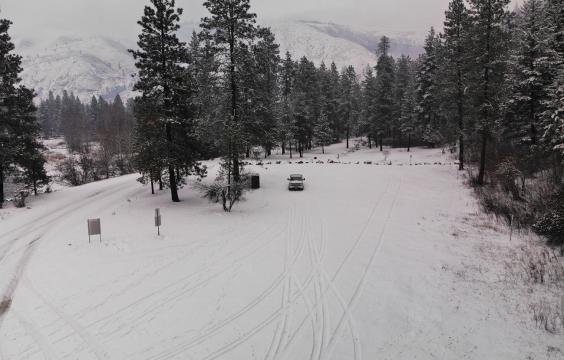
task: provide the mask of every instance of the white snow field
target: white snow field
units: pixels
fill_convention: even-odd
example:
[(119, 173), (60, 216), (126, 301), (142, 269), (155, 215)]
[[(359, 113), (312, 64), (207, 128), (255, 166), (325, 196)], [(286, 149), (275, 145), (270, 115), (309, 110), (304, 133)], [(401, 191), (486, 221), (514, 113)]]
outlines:
[[(276, 154), (270, 164), (247, 167), (261, 174), (262, 189), (249, 193), (228, 215), (188, 187), (181, 191), (182, 203), (171, 204), (167, 190), (153, 196), (133, 175), (60, 191), (36, 199), (27, 210), (0, 210), (0, 355), (0, 359), (110, 359), (160, 360), (169, 359), (289, 360), (458, 359), (563, 359), (563, 335), (549, 334), (536, 326), (529, 309), (529, 298), (523, 286), (503, 280), (503, 256), (524, 239), (510, 240), (506, 231), (478, 212), (476, 204), (451, 160), (439, 150), (389, 150), (390, 165), (375, 165), (385, 158), (377, 149), (347, 153), (342, 144), (328, 148), (328, 155), (306, 154), (307, 164), (288, 164), (288, 158)], [(305, 174), (306, 191), (288, 193), (286, 178), (292, 173)], [(86, 219), (102, 218), (102, 243), (96, 236), (88, 243)], [(155, 208), (160, 208), (164, 221), (158, 238), (153, 218)], [(341, 164), (329, 164), (324, 160), (338, 158)]]

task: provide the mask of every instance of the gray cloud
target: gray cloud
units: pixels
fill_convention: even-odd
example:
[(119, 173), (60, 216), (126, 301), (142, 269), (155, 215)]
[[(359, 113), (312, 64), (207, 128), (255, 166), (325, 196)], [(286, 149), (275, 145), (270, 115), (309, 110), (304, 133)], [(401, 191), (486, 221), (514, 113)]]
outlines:
[[(149, 2), (147, 0), (1, 0), (2, 12), (0, 16), (9, 18), (14, 22), (13, 33), (18, 37), (65, 35), (110, 35), (117, 38), (132, 39), (138, 31), (136, 23), (142, 13), (143, 6)], [(321, 20), (391, 31), (398, 30), (409, 30), (424, 33), (429, 26), (441, 27), (444, 13), (450, 0), (254, 0), (252, 4), (254, 11), (258, 13), (263, 22), (281, 18), (293, 18)], [(206, 13), (201, 1), (191, 0), (177, 0), (177, 4), (185, 9), (184, 21), (197, 21)]]

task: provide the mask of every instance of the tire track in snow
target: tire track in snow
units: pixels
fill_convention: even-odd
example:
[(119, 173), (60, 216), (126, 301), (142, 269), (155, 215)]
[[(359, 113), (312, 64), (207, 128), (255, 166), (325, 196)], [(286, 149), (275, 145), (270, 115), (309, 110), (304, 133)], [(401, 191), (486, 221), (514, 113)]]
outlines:
[[(131, 326), (141, 321), (148, 316), (155, 316), (157, 308), (162, 308), (164, 304), (169, 304), (180, 299), (184, 295), (191, 293), (198, 289), (210, 284), (214, 279), (218, 278), (239, 265), (245, 260), (256, 254), (256, 253), (265, 248), (278, 238), (279, 234), (275, 234), (269, 241), (261, 244), (250, 252), (232, 262), (228, 265), (214, 272), (211, 267), (207, 267), (172, 284), (167, 285), (165, 288), (170, 288), (183, 283), (187, 279), (195, 277), (204, 273), (213, 273), (194, 283), (186, 283), (181, 285), (180, 289), (173, 291), (165, 297), (158, 298), (152, 301), (143, 311), (139, 312), (139, 315), (129, 319), (128, 326)], [(111, 324), (115, 323), (115, 317), (123, 312), (131, 309), (131, 307), (141, 304), (143, 301), (152, 299), (154, 295), (162, 292), (161, 288), (123, 307), (111, 314), (101, 319), (96, 320), (88, 325), (89, 327), (104, 321), (108, 321)], [(108, 334), (110, 335), (121, 330), (121, 327)], [(108, 323), (102, 326), (103, 329)]]
[[(355, 240), (352, 247), (347, 252), (344, 259), (342, 260), (333, 276), (327, 281), (327, 285), (324, 290), (325, 294), (332, 286), (336, 294), (341, 294), (334, 284), (347, 262), (349, 262), (353, 252), (358, 248), (369, 226), (372, 222), (378, 208), (381, 205), (382, 201), (387, 194), (391, 184), (391, 181), (389, 180), (384, 191), (379, 196), (377, 200), (375, 201), (368, 218), (359, 234)], [(290, 346), (309, 318), (313, 318), (313, 312), (308, 313), (300, 323), (296, 330), (291, 336), (289, 343), (283, 351), (284, 355), (288, 351)], [(358, 336), (355, 338), (353, 334), (353, 340), (356, 344), (359, 340)], [(349, 307), (346, 304), (341, 306), (345, 308)], [(354, 345), (359, 349), (359, 345)]]
[[(322, 277), (325, 281), (325, 289), (329, 288), (332, 291), (346, 316), (349, 327), (351, 334), (353, 346), (354, 355), (354, 359), (358, 360), (362, 359), (360, 342), (360, 338), (356, 329), (354, 321), (352, 315), (349, 310), (343, 296), (335, 284), (330, 280), (327, 272), (323, 266), (320, 259), (318, 263), (322, 273)], [(325, 232), (323, 222), (321, 223), (320, 235), (323, 243), (325, 243)], [(324, 350), (323, 348), (319, 355), (319, 360), (324, 358)], [(325, 338), (329, 338), (329, 334), (327, 333)]]
[[(393, 213), (402, 185), (401, 181), (395, 193), (390, 207), (387, 214), (385, 222), (378, 236), (377, 245), (370, 258), (369, 262), (364, 271), (359, 283), (356, 287), (353, 295), (347, 305), (349, 314), (356, 304), (357, 301), (365, 284), (367, 275), (370, 271), (377, 256), (381, 250), (385, 240), (384, 236)], [(336, 328), (332, 335), (327, 348), (328, 357), (332, 355), (336, 343), (336, 339), (343, 325), (346, 314), (344, 314), (340, 319)]]
[[(176, 347), (174, 350), (168, 350), (148, 359), (154, 360), (165, 359), (179, 354), (200, 344), (223, 329), (228, 325), (251, 311), (277, 289), (280, 284), (286, 279), (286, 274), (282, 272), (268, 288), (239, 311), (231, 315), (217, 324), (208, 329), (202, 334), (188, 342)], [(279, 237), (278, 236), (274, 236), (273, 240)]]
[[(80, 318), (84, 317), (89, 313), (96, 310), (107, 303), (109, 301), (126, 293), (137, 286), (146, 283), (147, 279), (155, 277), (167, 269), (183, 261), (185, 256), (179, 256), (175, 261), (168, 261), (164, 264), (145, 274), (137, 280), (130, 283), (118, 291), (111, 293), (99, 302), (98, 304), (84, 308), (79, 313), (75, 314), (75, 317)], [(233, 237), (231, 240), (237, 240), (246, 237), (256, 231), (252, 229), (243, 233)], [(205, 270), (200, 270), (196, 273), (189, 274), (189, 276), (199, 275), (210, 268), (206, 268)], [(210, 237), (200, 242), (204, 243), (214, 237)], [(226, 230), (219, 232), (220, 234), (230, 230)], [(216, 261), (214, 264), (220, 263), (222, 261)], [(234, 253), (234, 251), (227, 254), (231, 255)], [(187, 277), (182, 278), (186, 281)], [(267, 230), (261, 230), (262, 233)], [(245, 247), (249, 244), (246, 244), (242, 247)], [(160, 291), (165, 290), (162, 287)], [(235, 251), (240, 250), (238, 247)], [(133, 273), (137, 274), (138, 270)], [(65, 299), (66, 300), (71, 299), (69, 298)], [(229, 228), (233, 229), (234, 227)]]
[[(234, 350), (281, 317), (288, 308), (300, 298), (305, 298), (303, 302), (308, 303), (307, 296), (303, 290), (304, 288), (297, 279), (294, 279), (294, 285), (298, 287), (298, 294), (294, 295), (291, 295), (289, 304), (287, 304), (286, 308), (279, 308), (257, 325), (253, 327), (245, 333), (224, 346), (221, 347), (212, 353), (205, 356), (204, 359), (207, 360), (215, 359), (228, 353)], [(151, 360), (155, 360), (168, 359), (175, 356), (192, 347), (191, 346), (180, 351), (160, 353), (157, 358), (152, 357)], [(291, 264), (293, 267), (299, 260), (303, 252), (304, 246), (298, 246), (298, 247), (294, 254)], [(307, 288), (313, 279), (313, 275), (309, 273), (308, 278), (305, 282), (305, 288)], [(286, 273), (282, 273), (279, 284), (285, 279), (287, 275)], [(200, 337), (204, 337), (208, 340), (206, 334), (202, 334)], [(249, 307), (249, 311), (255, 308), (254, 307)], [(277, 343), (273, 340), (273, 344)], [(281, 323), (277, 326), (280, 327)], [(218, 331), (222, 329), (217, 329)]]
[(45, 359), (50, 360), (57, 360), (61, 358), (61, 356), (57, 356), (53, 348), (49, 342), (41, 333), (36, 326), (32, 321), (25, 318), (17, 311), (12, 309), (12, 313), (14, 316), (23, 327), (28, 335), (32, 338), (43, 354)]
[(314, 311), (315, 315), (313, 318), (318, 327), (318, 331), (312, 345), (312, 350), (310, 356), (310, 360), (321, 357), (321, 352), (324, 346), (326, 329), (327, 329), (326, 320), (327, 322), (326, 311), (326, 301), (323, 293), (317, 255), (313, 249), (314, 245), (308, 231), (309, 222), (306, 222), (306, 228), (309, 254), (310, 264), (314, 272), (314, 286), (315, 302)]
[[(1, 245), (2, 248), (6, 248), (0, 254), (0, 266), (9, 255), (11, 250), (12, 255), (20, 250), (25, 249), (26, 245), (14, 250), (13, 247), (18, 241), (32, 233), (53, 225), (56, 222), (84, 207), (88, 206), (92, 198), (101, 197), (97, 200), (101, 200), (116, 194), (130, 187), (130, 184), (124, 183), (115, 189), (111, 189), (97, 192), (69, 208), (65, 206), (48, 214), (35, 219), (34, 220), (0, 235), (0, 239), (5, 238), (14, 233), (20, 233), (19, 235)], [(49, 230), (45, 230), (39, 235), (40, 239)]]
[(78, 335), (81, 340), (88, 346), (97, 359), (110, 359), (109, 355), (95, 337), (91, 335), (85, 327), (81, 325), (72, 317), (65, 313), (57, 307), (48, 299), (36, 289), (34, 288), (28, 278), (23, 283), (24, 287), (36, 296), (49, 310), (56, 315), (69, 327), (74, 331), (74, 334)]

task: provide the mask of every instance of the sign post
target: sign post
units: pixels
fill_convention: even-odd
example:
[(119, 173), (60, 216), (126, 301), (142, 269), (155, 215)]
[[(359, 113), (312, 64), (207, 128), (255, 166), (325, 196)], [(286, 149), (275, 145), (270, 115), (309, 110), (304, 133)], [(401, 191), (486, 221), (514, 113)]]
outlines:
[(102, 242), (101, 233), (101, 223), (100, 219), (88, 219), (87, 221), (88, 229), (89, 243), (91, 243), (91, 236), (99, 235), (100, 239), (100, 243)]
[(161, 216), (160, 209), (156, 208), (158, 209), (155, 209), (155, 227), (157, 227), (158, 232), (158, 236), (160, 236), (160, 228), (162, 225), (162, 220)]

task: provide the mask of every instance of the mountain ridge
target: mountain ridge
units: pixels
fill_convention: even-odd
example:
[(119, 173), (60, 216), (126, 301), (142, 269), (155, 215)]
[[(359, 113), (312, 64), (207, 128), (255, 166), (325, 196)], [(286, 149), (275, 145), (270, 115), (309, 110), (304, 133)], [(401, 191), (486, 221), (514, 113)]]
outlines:
[[(134, 96), (133, 88), (136, 71), (133, 59), (126, 49), (135, 47), (135, 42), (104, 36), (91, 36), (85, 37), (64, 35), (48, 41), (42, 41), (31, 39), (22, 39), (16, 43), (18, 52), (23, 58), (23, 67), (22, 80), (25, 85), (35, 89), (38, 98), (46, 98), (50, 91), (60, 93), (64, 90), (77, 96), (84, 101), (89, 101), (92, 96), (100, 96), (110, 101), (118, 94), (125, 99)], [(360, 75), (368, 66), (374, 66), (376, 62), (376, 49), (379, 39), (385, 34), (381, 31), (357, 29), (353, 27), (334, 23), (311, 20), (288, 20), (275, 21), (269, 24), (280, 46), (281, 57), (288, 50), (296, 60), (304, 56), (318, 64), (335, 62), (339, 68), (350, 65), (354, 66)], [(422, 52), (422, 47), (414, 40), (415, 34), (398, 33), (389, 35), (392, 41), (391, 55), (397, 57), (403, 54), (415, 57)], [(180, 36), (183, 41), (189, 41), (192, 31), (199, 26), (195, 23), (187, 22), (182, 24)]]

